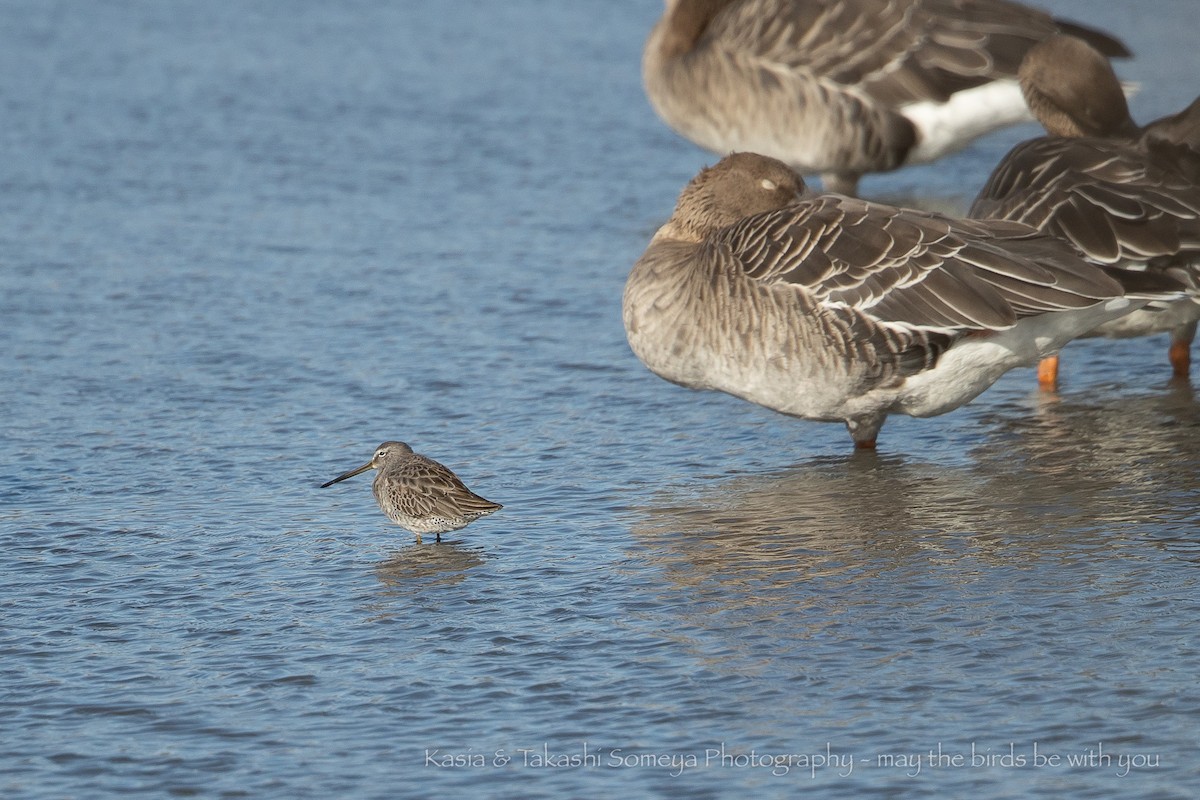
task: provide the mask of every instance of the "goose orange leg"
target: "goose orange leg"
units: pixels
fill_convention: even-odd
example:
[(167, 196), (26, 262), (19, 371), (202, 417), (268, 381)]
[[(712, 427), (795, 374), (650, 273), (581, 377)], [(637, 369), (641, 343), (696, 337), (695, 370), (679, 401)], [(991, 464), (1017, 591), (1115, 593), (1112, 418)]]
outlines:
[(1190, 349), (1191, 343), (1196, 333), (1197, 324), (1193, 322), (1172, 332), (1171, 343), (1169, 348), (1168, 357), (1173, 369), (1173, 375), (1177, 378), (1188, 378), (1190, 370)]
[(1057, 388), (1058, 380), (1059, 355), (1055, 355), (1046, 357), (1041, 360), (1038, 365), (1038, 384), (1041, 389), (1047, 391), (1053, 391)]
[(853, 439), (855, 450), (875, 450), (877, 437), (880, 429), (886, 418), (886, 413), (873, 416), (865, 416), (846, 420), (847, 427)]

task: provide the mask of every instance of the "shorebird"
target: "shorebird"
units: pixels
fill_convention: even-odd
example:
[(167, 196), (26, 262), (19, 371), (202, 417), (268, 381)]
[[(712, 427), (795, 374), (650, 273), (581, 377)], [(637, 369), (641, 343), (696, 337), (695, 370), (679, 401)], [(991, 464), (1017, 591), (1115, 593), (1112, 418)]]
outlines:
[(723, 391), (786, 414), (821, 421), (844, 421), (857, 447), (871, 448), (887, 415), (936, 416), (969, 402), (1011, 368), (1035, 363), (1073, 338), (1165, 294), (1134, 297), (1105, 268), (1085, 262), (1070, 245), (1023, 224), (1000, 220), (963, 220), (831, 194), (808, 195), (802, 177), (780, 161), (742, 152), (701, 171), (683, 190), (672, 215), (656, 234), (628, 277), (623, 298), (623, 320), (631, 349), (653, 373), (685, 387)]
[[(1190, 296), (1165, 305), (1157, 303), (1097, 328), (1088, 335), (1120, 337), (1170, 332), (1169, 359), (1176, 378), (1189, 377), (1190, 349), (1200, 317), (1200, 98), (1181, 112), (1140, 127), (1132, 119), (1117, 78), (1107, 58), (1083, 41), (1058, 35), (1029, 50), (1020, 70), (1021, 84), (1033, 112), (1050, 135), (1019, 143), (998, 165), (970, 209), (969, 216), (1021, 221), (1072, 243), (1091, 261), (1135, 271), (1168, 274), (1188, 287)], [(1057, 386), (1058, 356), (1041, 361), (1038, 381), (1045, 390)]]
[(752, 151), (775, 157), (804, 173), (821, 173), (825, 190), (853, 194), (862, 174), (935, 160), (987, 132), (1031, 118), (1015, 79), (1023, 55), (1033, 44), (1061, 31), (1081, 35), (1110, 56), (1129, 56), (1126, 46), (1108, 34), (1055, 19), (1043, 12), (1008, 0), (666, 0), (664, 13), (648, 37), (643, 54), (643, 82), (651, 105), (666, 124), (689, 140), (722, 156), (732, 151)]
[(370, 461), (331, 480), (320, 487), (325, 488), (371, 469), (378, 469), (372, 487), (374, 496), (385, 515), (395, 523), (415, 534), (420, 542), (422, 534), (434, 533), (438, 542), (442, 533), (463, 528), (473, 521), (501, 509), (502, 505), (488, 500), (474, 493), (449, 469), (437, 461), (416, 453), (405, 442), (389, 441), (379, 445)]

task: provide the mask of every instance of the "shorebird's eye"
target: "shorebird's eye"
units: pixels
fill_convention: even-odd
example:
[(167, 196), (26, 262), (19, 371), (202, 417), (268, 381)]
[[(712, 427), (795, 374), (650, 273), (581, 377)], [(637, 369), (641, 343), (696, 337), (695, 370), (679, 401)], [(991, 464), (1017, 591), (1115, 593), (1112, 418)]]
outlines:
[(769, 179), (763, 179), (761, 180), (760, 184), (762, 188), (768, 191), (774, 191), (778, 188), (777, 184)]

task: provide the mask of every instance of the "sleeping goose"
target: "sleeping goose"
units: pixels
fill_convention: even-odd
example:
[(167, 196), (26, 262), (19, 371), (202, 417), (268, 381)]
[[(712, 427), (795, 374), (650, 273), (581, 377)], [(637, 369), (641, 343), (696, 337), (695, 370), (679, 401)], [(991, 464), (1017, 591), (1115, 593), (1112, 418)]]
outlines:
[(857, 447), (871, 448), (888, 413), (925, 417), (947, 412), (972, 400), (1012, 367), (1031, 365), (1080, 334), (1143, 305), (1149, 297), (1126, 297), (1122, 285), (1102, 268), (1084, 261), (1070, 245), (1018, 222), (962, 220), (830, 194), (808, 194), (801, 176), (774, 158), (740, 152), (702, 171), (682, 190), (673, 214), (658, 231), (628, 276), (623, 299), (623, 321), (631, 349), (653, 373), (685, 387), (723, 391), (791, 416), (846, 423)]
[[(970, 209), (969, 216), (1018, 220), (1072, 243), (1093, 262), (1139, 271), (1166, 273), (1190, 287), (1189, 296), (1165, 306), (1156, 304), (1098, 327), (1091, 335), (1131, 336), (1170, 332), (1169, 359), (1176, 377), (1188, 377), (1191, 345), (1200, 311), (1200, 98), (1183, 111), (1140, 128), (1132, 119), (1118, 81), (1107, 59), (1083, 41), (1058, 35), (1029, 50), (1019, 74), (1029, 105), (1050, 135), (1020, 143), (999, 163)], [(1057, 385), (1058, 357), (1051, 357), (1039, 364), (1039, 383), (1049, 390)]]
[(720, 155), (735, 151), (753, 151), (777, 157), (804, 173), (821, 173), (826, 190), (854, 194), (860, 175), (933, 160), (994, 129), (1030, 119), (1015, 79), (1024, 51), (1037, 42), (1062, 30), (1088, 38), (1110, 56), (1128, 56), (1125, 46), (1106, 34), (1056, 20), (1043, 12), (1006, 0), (665, 0), (666, 10), (648, 37), (643, 56), (643, 82), (652, 107), (669, 126), (693, 142)]

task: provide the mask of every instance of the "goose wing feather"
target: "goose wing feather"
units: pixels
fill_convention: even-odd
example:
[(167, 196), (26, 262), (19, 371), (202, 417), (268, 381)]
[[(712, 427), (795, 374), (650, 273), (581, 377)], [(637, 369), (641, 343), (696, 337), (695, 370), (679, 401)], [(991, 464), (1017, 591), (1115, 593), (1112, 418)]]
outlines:
[(990, 177), (969, 211), (972, 217), (994, 217), (1023, 222), (1071, 242), (1091, 260), (1106, 264), (1177, 256), (1182, 251), (1191, 251), (1193, 259), (1200, 256), (1200, 187), (1168, 160), (1156, 158), (1154, 151), (1134, 143), (1100, 139), (1043, 137), (1025, 142), (1010, 152)]
[(1088, 39), (1109, 56), (1129, 55), (1123, 45), (1105, 34), (1056, 21), (1046, 13), (1004, 0), (917, 0), (913, 2), (880, 2), (876, 0), (838, 0), (834, 2), (797, 2), (793, 0), (747, 0), (730, 4), (709, 22), (703, 36), (709, 41), (786, 71), (802, 71), (840, 85), (859, 86), (869, 96), (889, 106), (925, 100), (945, 101), (952, 93), (1002, 77), (1014, 77), (1024, 53), (1032, 44), (1064, 28)]
[(1012, 326), (1019, 317), (1053, 310), (1083, 307), (1123, 294), (1119, 285), (1099, 269), (1083, 262), (1069, 245), (1039, 234), (1027, 225), (1002, 221), (960, 220), (833, 195), (821, 195), (788, 207), (749, 217), (721, 232), (713, 245), (727, 248), (746, 274), (763, 284), (795, 285), (823, 305), (853, 308), (882, 322), (942, 330), (998, 330)]

